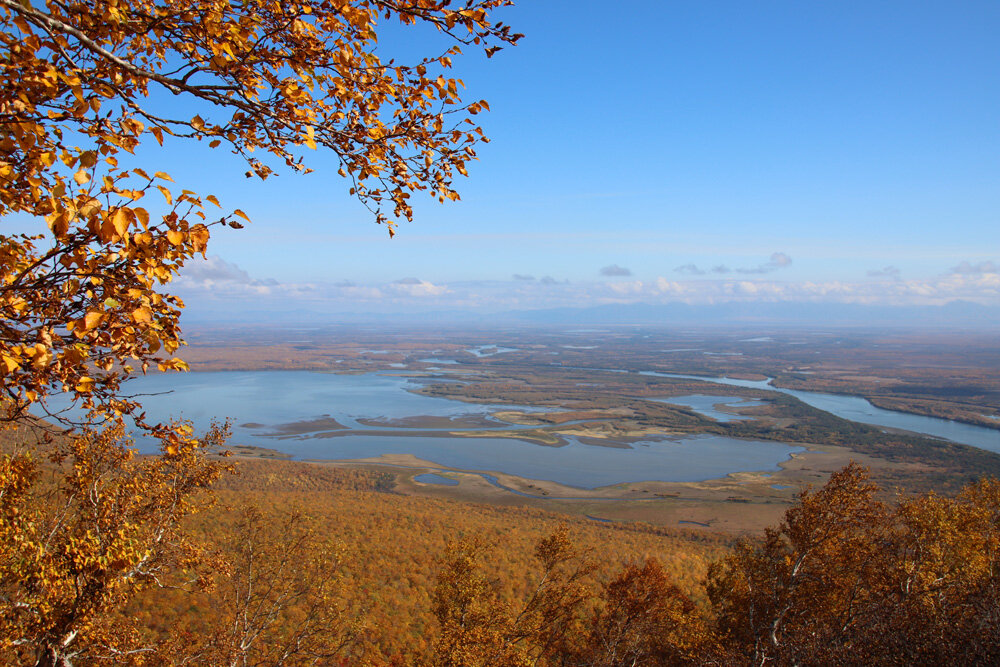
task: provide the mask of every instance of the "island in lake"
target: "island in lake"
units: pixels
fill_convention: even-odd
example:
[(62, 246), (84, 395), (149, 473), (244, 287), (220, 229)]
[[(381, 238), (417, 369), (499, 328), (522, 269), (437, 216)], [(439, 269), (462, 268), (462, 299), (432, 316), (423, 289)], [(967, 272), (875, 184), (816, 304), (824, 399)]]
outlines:
[(629, 327), (577, 330), (374, 330), (345, 327), (307, 328), (194, 329), (184, 355), (194, 373), (146, 376), (133, 382), (152, 417), (182, 416), (204, 426), (214, 416), (234, 419), (233, 445), (241, 456), (279, 456), (387, 472), (399, 492), (507, 504), (531, 505), (611, 519), (751, 530), (774, 522), (805, 486), (819, 484), (852, 459), (867, 465), (880, 485), (909, 492), (956, 489), (975, 475), (1000, 473), (1000, 347), (986, 335), (809, 331), (690, 331)]

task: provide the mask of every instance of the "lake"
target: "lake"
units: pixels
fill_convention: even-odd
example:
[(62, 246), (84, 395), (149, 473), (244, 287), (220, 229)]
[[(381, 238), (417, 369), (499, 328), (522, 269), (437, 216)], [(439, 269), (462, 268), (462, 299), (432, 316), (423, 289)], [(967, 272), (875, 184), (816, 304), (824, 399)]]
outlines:
[[(159, 421), (179, 416), (204, 429), (214, 417), (234, 419), (233, 443), (280, 450), (300, 459), (354, 459), (376, 457), (383, 454), (409, 454), (444, 466), (463, 470), (502, 473), (585, 488), (640, 481), (698, 481), (721, 477), (731, 472), (778, 470), (778, 464), (803, 449), (776, 442), (752, 441), (709, 435), (642, 441), (625, 448), (594, 446), (571, 439), (565, 447), (547, 447), (510, 437), (431, 437), (417, 429), (386, 434), (387, 427), (376, 428), (360, 424), (360, 419), (396, 419), (418, 415), (445, 417), (487, 414), (513, 406), (483, 405), (411, 393), (420, 383), (409, 378), (380, 373), (346, 375), (296, 371), (238, 371), (156, 374), (137, 378), (125, 385), (130, 392), (141, 395), (149, 420)], [(333, 430), (273, 437), (259, 427), (330, 418), (359, 433), (337, 436)], [(139, 443), (148, 450), (150, 443)]]

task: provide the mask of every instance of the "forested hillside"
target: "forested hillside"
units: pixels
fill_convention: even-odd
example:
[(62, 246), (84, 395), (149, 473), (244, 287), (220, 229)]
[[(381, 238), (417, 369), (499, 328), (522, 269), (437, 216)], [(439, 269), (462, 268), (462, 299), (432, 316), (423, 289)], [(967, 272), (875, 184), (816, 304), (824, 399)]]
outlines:
[[(4, 503), (0, 557), (4, 634), (0, 654), (7, 664), (46, 663), (39, 648), (73, 622), (74, 664), (445, 665), (891, 664), (952, 661), (982, 664), (1000, 657), (997, 557), (1000, 486), (992, 480), (974, 484), (954, 498), (924, 495), (884, 504), (862, 468), (852, 465), (833, 476), (823, 488), (804, 491), (780, 525), (751, 540), (637, 524), (599, 522), (530, 509), (494, 507), (396, 494), (386, 474), (286, 461), (244, 461), (220, 475), (211, 492), (195, 492), (187, 502), (200, 509), (164, 532), (171, 540), (145, 553), (127, 527), (114, 528), (114, 513), (148, 500), (107, 493), (109, 487), (159, 497), (127, 480), (151, 475), (146, 466), (162, 466), (163, 458), (118, 459), (107, 446), (108, 458), (84, 470), (55, 456), (35, 469), (35, 486), (28, 492), (11, 486), (7, 470), (3, 499), (21, 495), (17, 504)], [(45, 530), (49, 543), (33, 542)]]

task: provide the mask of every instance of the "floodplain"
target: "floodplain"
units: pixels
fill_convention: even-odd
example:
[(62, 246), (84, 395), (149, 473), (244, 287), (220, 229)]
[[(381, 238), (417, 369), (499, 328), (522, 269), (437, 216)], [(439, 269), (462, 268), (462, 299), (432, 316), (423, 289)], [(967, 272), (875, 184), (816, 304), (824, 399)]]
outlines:
[[(330, 327), (292, 328), (192, 329), (184, 356), (195, 372), (185, 376), (150, 376), (135, 383), (144, 394), (175, 389), (168, 402), (186, 418), (232, 417), (236, 426), (232, 446), (242, 456), (287, 457), (389, 473), (398, 493), (505, 505), (531, 506), (603, 520), (636, 521), (736, 532), (755, 532), (775, 522), (806, 486), (823, 484), (828, 475), (853, 459), (871, 468), (874, 481), (897, 492), (952, 491), (980, 475), (1000, 475), (1000, 423), (1000, 348), (989, 335), (926, 332), (673, 330), (652, 328), (449, 330)], [(858, 401), (901, 420), (881, 425), (845, 418), (815, 405), (803, 391)], [(925, 423), (960, 430), (968, 444), (918, 430)], [(146, 406), (156, 417), (157, 400), (145, 399)]]

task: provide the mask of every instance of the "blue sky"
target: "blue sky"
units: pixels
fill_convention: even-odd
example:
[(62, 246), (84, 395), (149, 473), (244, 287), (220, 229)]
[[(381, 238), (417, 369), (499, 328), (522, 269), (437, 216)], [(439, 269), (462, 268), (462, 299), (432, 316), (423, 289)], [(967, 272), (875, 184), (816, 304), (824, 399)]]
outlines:
[[(476, 51), (456, 60), (455, 73), (466, 81), (468, 99), (487, 98), (493, 112), (478, 116), (492, 140), (459, 186), (464, 200), (454, 205), (418, 201), (415, 222), (402, 225), (393, 241), (350, 196), (329, 156), (309, 154), (315, 173), (303, 177), (287, 173), (263, 183), (243, 179), (243, 168), (223, 152), (183, 146), (159, 156), (180, 186), (217, 194), (226, 206), (243, 208), (254, 220), (252, 227), (213, 235), (209, 262), (193, 265), (178, 285), (194, 308), (245, 298), (337, 312), (431, 308), (504, 309), (625, 302), (718, 302), (730, 300), (803, 300), (912, 305), (967, 299), (1000, 306), (1000, 2), (634, 2), (624, 5), (586, 0), (524, 0), (498, 17), (527, 35), (519, 46), (487, 60)], [(410, 30), (388, 27), (381, 42), (388, 49), (421, 53), (432, 43)]]

